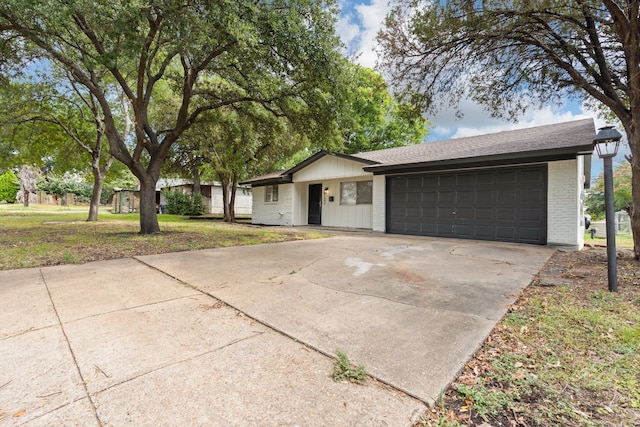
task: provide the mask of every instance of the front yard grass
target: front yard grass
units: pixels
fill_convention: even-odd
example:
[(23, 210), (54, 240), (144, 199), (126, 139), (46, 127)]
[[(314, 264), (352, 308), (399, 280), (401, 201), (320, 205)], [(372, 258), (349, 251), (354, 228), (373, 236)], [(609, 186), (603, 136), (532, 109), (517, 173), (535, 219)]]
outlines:
[(88, 207), (59, 208), (54, 206), (33, 206), (26, 208), (16, 205), (0, 204), (0, 270), (67, 264), (79, 264), (93, 261), (162, 253), (242, 245), (279, 242), (327, 236), (320, 232), (302, 232), (292, 229), (264, 228), (240, 224), (229, 224), (216, 220), (194, 220), (172, 215), (158, 215), (161, 233), (153, 235), (139, 235), (139, 216), (135, 214), (111, 214), (102, 208), (98, 222), (86, 222)]
[(453, 383), (444, 393), (438, 405), (426, 412), (418, 426), (475, 426), (485, 424), (493, 426), (640, 426), (640, 301), (640, 263), (627, 256), (618, 260), (618, 293), (607, 292), (606, 252), (604, 248), (593, 248), (577, 252), (556, 252), (550, 261), (567, 285), (547, 285), (539, 279), (526, 289)]

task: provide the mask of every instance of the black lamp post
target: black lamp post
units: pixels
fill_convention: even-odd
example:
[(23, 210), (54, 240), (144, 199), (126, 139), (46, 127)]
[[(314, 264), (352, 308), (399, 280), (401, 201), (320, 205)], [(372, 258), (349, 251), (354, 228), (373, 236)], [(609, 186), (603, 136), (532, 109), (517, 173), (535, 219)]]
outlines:
[(608, 270), (608, 288), (610, 292), (617, 292), (617, 272), (616, 245), (615, 241), (616, 235), (615, 229), (613, 181), (612, 162), (617, 153), (622, 135), (610, 125), (599, 129), (597, 134), (593, 141), (594, 146), (598, 155), (604, 162), (605, 205), (606, 225), (607, 258)]

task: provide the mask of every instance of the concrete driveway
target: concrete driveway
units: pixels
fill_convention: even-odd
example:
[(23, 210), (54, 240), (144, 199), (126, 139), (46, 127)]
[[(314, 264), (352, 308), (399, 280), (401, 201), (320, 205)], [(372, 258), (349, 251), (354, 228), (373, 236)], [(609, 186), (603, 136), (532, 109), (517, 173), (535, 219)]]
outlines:
[[(445, 388), (552, 253), (545, 247), (487, 242), (349, 233), (325, 239), (176, 253), (68, 266), (0, 272), (0, 425), (410, 425)], [(354, 362), (365, 365), (375, 379), (364, 386), (332, 382), (330, 374), (336, 348), (345, 351)]]

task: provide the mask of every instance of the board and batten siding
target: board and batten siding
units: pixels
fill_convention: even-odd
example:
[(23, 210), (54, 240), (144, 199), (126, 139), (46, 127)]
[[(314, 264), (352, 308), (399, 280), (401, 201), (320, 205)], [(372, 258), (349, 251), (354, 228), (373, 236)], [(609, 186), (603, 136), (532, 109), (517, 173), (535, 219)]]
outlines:
[(322, 182), (339, 178), (371, 177), (372, 174), (363, 170), (365, 164), (358, 162), (345, 159), (335, 156), (327, 155), (318, 160), (297, 172), (293, 176), (293, 183), (306, 182)]
[(252, 187), (252, 204), (253, 208), (252, 219), (252, 224), (289, 226), (294, 225), (293, 219), (294, 191), (294, 184), (280, 184), (278, 187), (278, 201), (272, 202), (265, 202), (265, 186)]
[(584, 157), (579, 155), (577, 159), (549, 162), (548, 167), (547, 225), (547, 245), (552, 246), (565, 246), (580, 250), (584, 245), (584, 211), (583, 207), (584, 183)]
[(321, 222), (323, 226), (372, 229), (372, 204), (350, 205), (340, 205), (340, 184), (344, 182), (373, 181), (373, 174), (362, 170), (366, 164), (334, 156), (327, 155), (297, 172), (293, 176), (296, 198), (294, 216), (294, 225), (308, 225), (308, 187), (312, 184), (321, 184), (323, 189)]

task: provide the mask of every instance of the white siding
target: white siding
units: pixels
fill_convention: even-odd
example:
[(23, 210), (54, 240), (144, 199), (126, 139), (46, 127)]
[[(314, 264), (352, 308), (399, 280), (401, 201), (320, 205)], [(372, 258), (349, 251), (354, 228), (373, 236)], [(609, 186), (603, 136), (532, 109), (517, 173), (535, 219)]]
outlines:
[[(236, 196), (234, 206), (235, 210), (235, 214), (252, 214), (252, 193), (251, 189), (245, 189), (241, 187), (237, 187)], [(219, 186), (213, 186), (211, 192), (211, 197), (210, 212), (214, 214), (223, 214), (223, 207), (222, 188)]]
[(373, 177), (373, 195), (372, 218), (372, 227), (373, 231), (386, 232), (386, 176), (382, 175), (377, 175)]
[(252, 204), (253, 208), (252, 219), (252, 224), (273, 225), (280, 225), (289, 226), (293, 225), (294, 184), (280, 184), (278, 187), (278, 202), (265, 202), (265, 187), (256, 187), (252, 188)]
[(553, 246), (567, 246), (576, 249), (582, 249), (584, 242), (584, 228), (582, 195), (584, 182), (583, 169), (583, 157), (576, 159), (553, 162), (549, 162), (548, 167), (547, 229), (547, 244)]
[(331, 179), (362, 176), (361, 177), (371, 176), (373, 174), (363, 171), (365, 164), (345, 159), (330, 155), (326, 155), (308, 166), (297, 172), (293, 176), (293, 182), (321, 182)]
[[(346, 177), (342, 179), (326, 180), (322, 182), (323, 188), (329, 188), (325, 195), (323, 192), (322, 217), (322, 225), (336, 227), (357, 228), (372, 229), (372, 204), (348, 205), (340, 205), (340, 182), (371, 181), (373, 177), (371, 173), (369, 176), (361, 177)], [(334, 201), (330, 201), (332, 196)]]
[(372, 229), (372, 205), (340, 205), (340, 182), (369, 181), (373, 179), (373, 174), (363, 171), (365, 164), (333, 156), (327, 155), (292, 175), (294, 183), (293, 225), (308, 225), (308, 189), (311, 184), (321, 184), (323, 188), (321, 222), (323, 226)]

